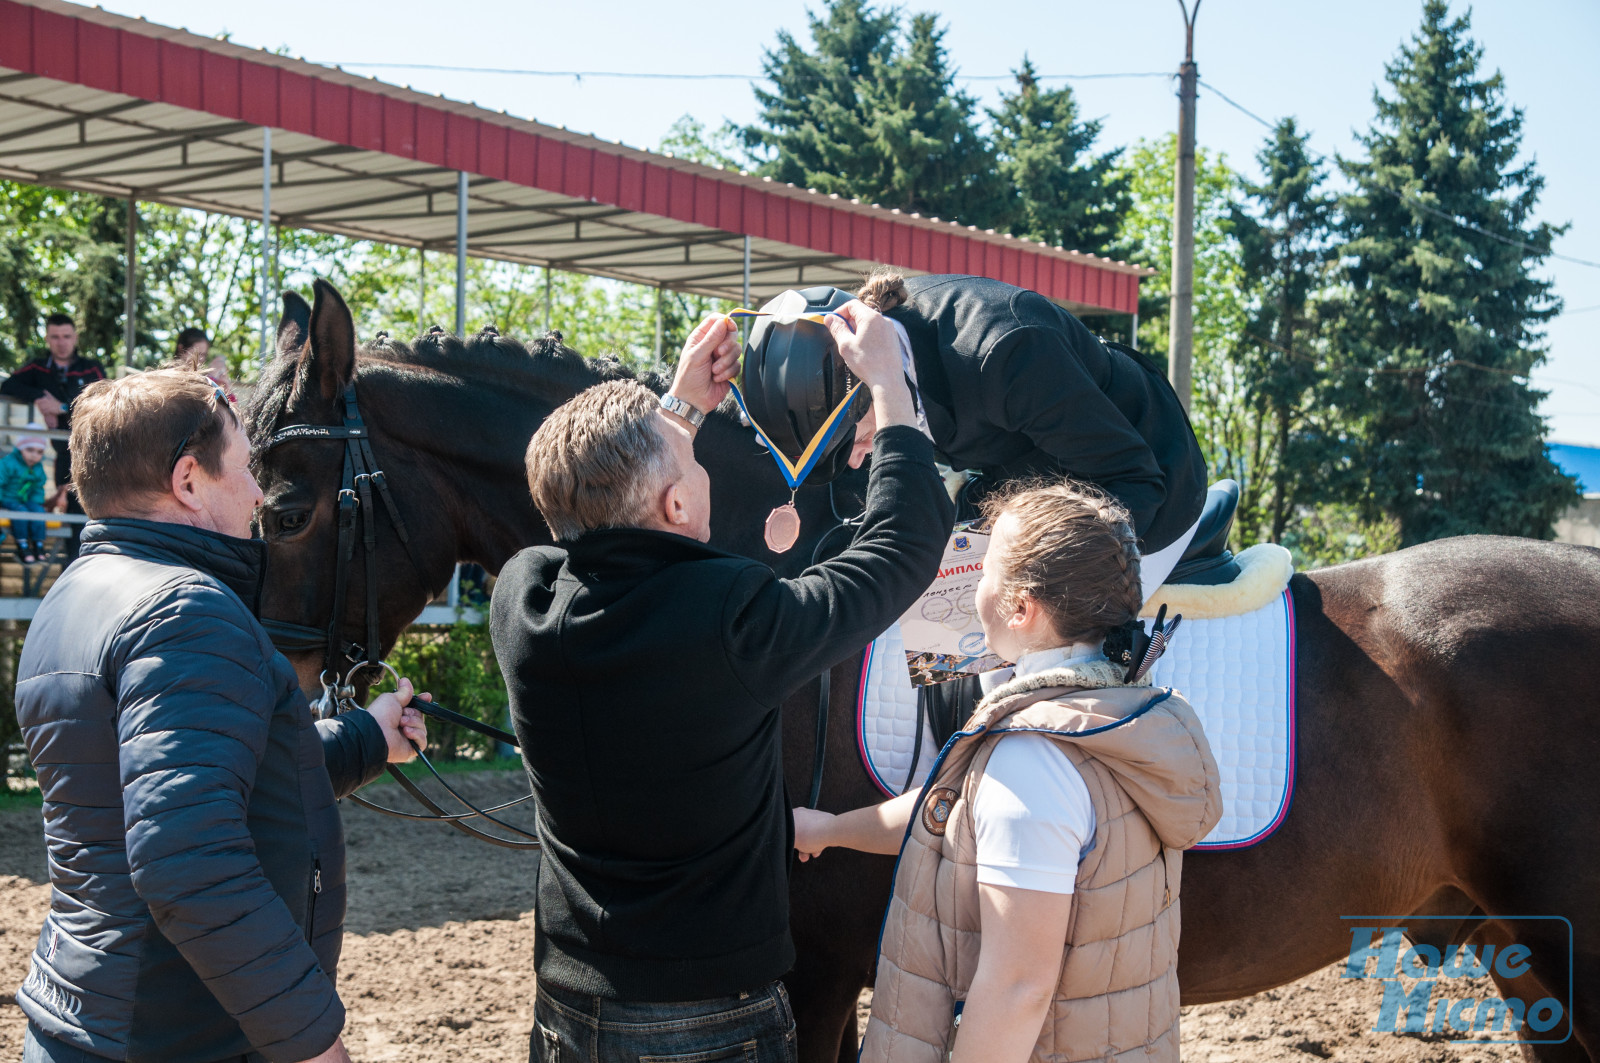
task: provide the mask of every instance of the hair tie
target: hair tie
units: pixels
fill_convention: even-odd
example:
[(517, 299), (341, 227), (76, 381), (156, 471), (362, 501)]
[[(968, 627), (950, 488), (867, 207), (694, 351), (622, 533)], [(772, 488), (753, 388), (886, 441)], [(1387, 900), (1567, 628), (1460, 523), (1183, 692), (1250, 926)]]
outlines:
[(1127, 667), (1123, 682), (1133, 684), (1143, 677), (1163, 654), (1182, 619), (1181, 614), (1175, 615), (1171, 622), (1164, 624), (1167, 606), (1162, 604), (1152, 624), (1152, 633), (1147, 635), (1143, 623), (1135, 617), (1108, 631), (1103, 651), (1108, 660)]

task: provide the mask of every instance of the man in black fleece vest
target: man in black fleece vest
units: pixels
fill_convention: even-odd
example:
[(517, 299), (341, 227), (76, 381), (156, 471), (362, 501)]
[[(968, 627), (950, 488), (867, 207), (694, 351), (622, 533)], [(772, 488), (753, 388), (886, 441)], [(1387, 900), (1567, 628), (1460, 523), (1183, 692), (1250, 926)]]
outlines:
[(854, 302), (828, 321), (845, 361), (872, 393), (877, 433), (863, 523), (846, 552), (792, 580), (779, 579), (765, 564), (709, 548), (709, 479), (692, 452), (698, 416), (720, 404), (738, 364), (737, 334), (729, 318), (710, 317), (686, 343), (672, 391), (662, 400), (634, 382), (615, 381), (591, 388), (551, 414), (527, 451), (530, 488), (559, 545), (526, 549), (505, 566), (494, 590), (490, 630), (508, 685), (515, 727), (534, 784), (545, 847), (537, 898), (537, 1001), (531, 1053), (536, 1060), (738, 1052), (741, 1059), (793, 1059), (793, 1019), (780, 981), (795, 959), (788, 928), (788, 870), (793, 826), (782, 780), (779, 707), (787, 695), (882, 632), (933, 581), (953, 515), (905, 384), (896, 337), (886, 318)]

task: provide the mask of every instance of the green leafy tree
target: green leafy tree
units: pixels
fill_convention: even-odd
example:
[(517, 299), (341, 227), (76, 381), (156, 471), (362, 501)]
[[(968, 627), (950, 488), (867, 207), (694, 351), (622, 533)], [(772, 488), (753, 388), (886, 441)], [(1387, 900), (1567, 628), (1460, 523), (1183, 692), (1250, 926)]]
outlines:
[(44, 317), (55, 312), (72, 314), (78, 325), (80, 350), (91, 357), (110, 358), (122, 347), (125, 267), (126, 204), (122, 201), (84, 193), (60, 191), (10, 182), (0, 182), (0, 340), (0, 357), (9, 368), (42, 351)]
[(1003, 193), (990, 146), (975, 122), (976, 99), (954, 87), (955, 74), (944, 45), (944, 31), (933, 14), (914, 15), (902, 33), (898, 10), (878, 11), (864, 0), (828, 0), (824, 17), (810, 16), (811, 52), (786, 31), (780, 31), (776, 48), (766, 53), (763, 65), (773, 90), (756, 89), (761, 123), (743, 129), (747, 147), (767, 160), (760, 169), (777, 180), (880, 205), (988, 227), (1002, 219)]
[(684, 114), (672, 124), (658, 146), (658, 150), (678, 158), (702, 164), (733, 170), (746, 170), (748, 161), (740, 129), (726, 120), (719, 128), (711, 129), (690, 114)]
[(1054, 90), (1040, 89), (1035, 67), (1025, 55), (1020, 69), (1015, 71), (1016, 91), (1002, 95), (1000, 108), (989, 110), (991, 133), (999, 171), (1011, 192), (1006, 227), (1016, 236), (1042, 241), (1050, 245), (1097, 254), (1105, 253), (1115, 241), (1130, 203), (1128, 174), (1118, 169), (1120, 149), (1096, 155), (1092, 150), (1102, 131), (1101, 121), (1080, 119), (1077, 100), (1069, 86)]
[[(1239, 195), (1240, 179), (1220, 154), (1203, 150), (1197, 152), (1194, 274), (1192, 394), (1191, 419), (1214, 478), (1246, 476), (1247, 470), (1242, 459), (1254, 430), (1244, 379), (1232, 357), (1245, 333), (1250, 303), (1241, 248), (1228, 223)], [(1173, 183), (1176, 137), (1170, 135), (1158, 141), (1140, 140), (1125, 155), (1118, 169), (1128, 182), (1131, 204), (1123, 223), (1119, 245), (1128, 258), (1157, 272), (1141, 281), (1139, 348), (1161, 364), (1166, 365), (1170, 290)]]
[(1573, 479), (1562, 475), (1545, 454), (1545, 425), (1535, 409), (1543, 395), (1528, 384), (1528, 374), (1544, 360), (1543, 326), (1560, 308), (1548, 281), (1535, 276), (1560, 228), (1531, 221), (1544, 180), (1520, 153), (1522, 112), (1506, 104), (1502, 76), (1480, 72), (1482, 49), (1470, 38), (1468, 16), (1451, 19), (1444, 0), (1427, 0), (1421, 27), (1386, 70), (1389, 93), (1375, 92), (1376, 119), (1362, 141), (1367, 157), (1341, 163), (1356, 189), (1344, 199), (1348, 296), (1338, 343), (1348, 360), (1341, 381), (1346, 407), (1365, 409), (1354, 463), (1368, 475), (1358, 501), (1369, 518), (1381, 512), (1397, 518), (1406, 544), (1456, 534), (1482, 531), (1549, 538), (1555, 518), (1577, 498)]

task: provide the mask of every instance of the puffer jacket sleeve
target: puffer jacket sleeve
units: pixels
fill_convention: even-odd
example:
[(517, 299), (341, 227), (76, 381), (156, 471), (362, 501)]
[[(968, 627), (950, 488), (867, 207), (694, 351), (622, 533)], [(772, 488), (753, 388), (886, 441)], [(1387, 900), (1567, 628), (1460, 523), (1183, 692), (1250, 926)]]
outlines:
[(265, 749), (276, 699), (248, 613), (236, 597), (212, 583), (192, 583), (164, 590), (149, 608), (137, 613), (114, 641), (111, 675), (117, 675), (117, 726), (128, 857), (134, 888), (149, 907), (157, 924), (260, 1053), (273, 1063), (310, 1059), (330, 1047), (344, 1026), (344, 1007), (289, 909), (262, 872), (247, 825), (247, 805)]
[(377, 778), (386, 768), (388, 752), (387, 741), (378, 722), (363, 708), (339, 715), (335, 719), (317, 721), (316, 725), (323, 749), (325, 764), (336, 796), (341, 799)]

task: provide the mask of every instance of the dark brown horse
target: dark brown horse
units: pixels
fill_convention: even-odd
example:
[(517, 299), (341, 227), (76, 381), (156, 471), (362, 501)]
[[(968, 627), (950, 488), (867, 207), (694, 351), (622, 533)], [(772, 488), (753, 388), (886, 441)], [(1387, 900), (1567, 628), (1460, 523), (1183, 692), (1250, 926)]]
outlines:
[[(1530, 949), (1526, 974), (1495, 977), (1508, 997), (1567, 999), (1567, 924), (1515, 916), (1562, 916), (1572, 924), (1572, 1012), (1539, 1038), (1571, 1038), (1530, 1049), (1539, 1060), (1600, 1060), (1600, 694), (1600, 551), (1527, 540), (1478, 537), (1443, 541), (1294, 578), (1298, 754), (1293, 808), (1278, 832), (1253, 848), (1187, 855), (1180, 979), (1185, 1004), (1249, 995), (1300, 978), (1350, 952), (1352, 916), (1432, 915), (1430, 941), (1519, 942)], [(254, 440), (296, 423), (339, 424), (338, 395), (355, 378), (376, 453), (412, 533), (410, 555), (379, 522), (381, 634), (385, 649), (445, 583), (457, 559), (497, 569), (518, 549), (550, 538), (527, 497), (522, 464), (525, 443), (548, 411), (585, 386), (626, 372), (614, 363), (585, 362), (550, 336), (528, 348), (493, 335), (357, 347), (348, 309), (329, 286), (318, 284), (315, 309), (289, 298), (277, 357), (246, 411)], [(792, 884), (792, 924), (800, 958), (789, 983), (807, 1061), (854, 1058), (854, 1001), (870, 977), (893, 861), (846, 851), (798, 866)], [(259, 462), (271, 577), (263, 615), (315, 627), (330, 621), (338, 447), (326, 442), (278, 447)], [(793, 574), (808, 562), (819, 535), (858, 508), (859, 479), (799, 493), (805, 539), (783, 558), (767, 553), (758, 533), (762, 516), (788, 496), (769, 460), (733, 418), (717, 413), (696, 440), (714, 487), (713, 542)], [(880, 800), (854, 749), (853, 718), (859, 658), (833, 668), (823, 807), (839, 810)], [(818, 688), (812, 684), (784, 704), (785, 769), (791, 794), (803, 796), (810, 781)], [(341, 614), (349, 639), (362, 638), (364, 587), (358, 564)], [(308, 653), (296, 662), (309, 686), (321, 657)]]

